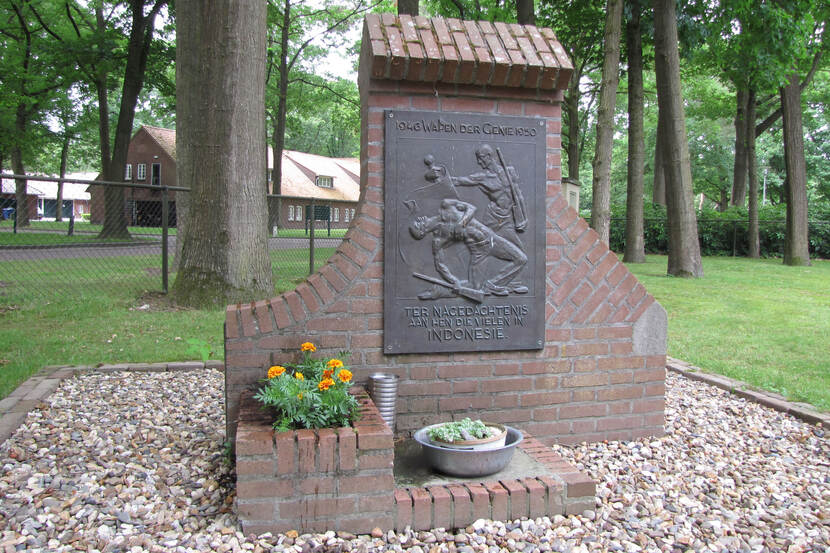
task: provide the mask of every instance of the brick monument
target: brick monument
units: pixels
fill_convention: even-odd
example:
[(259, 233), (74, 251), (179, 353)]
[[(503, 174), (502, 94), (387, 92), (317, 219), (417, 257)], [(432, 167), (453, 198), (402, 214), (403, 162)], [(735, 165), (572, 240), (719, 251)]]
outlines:
[[(293, 290), (265, 301), (227, 307), (225, 330), (227, 422), (229, 440), (234, 438), (240, 394), (257, 383), (269, 365), (293, 360), (299, 344), (310, 339), (327, 352), (349, 351), (357, 382), (376, 370), (400, 375), (397, 430), (408, 435), (424, 425), (469, 415), (522, 428), (545, 444), (632, 438), (663, 433), (666, 312), (567, 203), (561, 188), (560, 134), (562, 93), (573, 69), (551, 30), (522, 25), (372, 14), (365, 20), (359, 77), (361, 100), (361, 193), (358, 213), (341, 245), (323, 268)], [(517, 241), (487, 222), (500, 203), (479, 174), (501, 174), (501, 184), (520, 182), (520, 202), (531, 222)], [(465, 232), (442, 231), (442, 220)], [(417, 321), (416, 314), (428, 328), (406, 328)], [(518, 230), (517, 214), (505, 215)]]
[[(240, 512), (247, 530), (365, 526), (376, 520), (383, 527), (464, 525), (475, 516), (516, 517), (537, 513), (578, 512), (593, 505), (594, 482), (552, 454), (546, 444), (635, 438), (663, 433), (666, 349), (666, 312), (568, 204), (561, 188), (561, 99), (573, 68), (551, 30), (523, 25), (373, 14), (365, 19), (359, 73), (361, 101), (361, 192), (358, 212), (341, 245), (321, 270), (291, 291), (270, 299), (227, 307), (225, 329), (226, 419), (228, 440), (237, 445)], [(429, 489), (405, 488), (362, 499), (355, 470), (367, 460), (369, 475), (391, 490), (390, 431), (374, 417), (355, 430), (298, 431), (292, 436), (275, 435), (245, 407), (240, 415), (241, 396), (259, 382), (268, 366), (292, 361), (304, 341), (312, 341), (327, 354), (350, 350), (350, 365), (359, 384), (378, 370), (400, 376), (397, 433), (407, 435), (426, 425), (467, 416), (512, 425), (528, 433), (529, 451), (550, 465), (554, 477)], [(291, 476), (296, 471), (333, 471), (300, 501), (301, 515), (280, 509), (306, 480)], [(336, 500), (343, 497), (361, 507), (367, 521), (337, 518)], [(453, 520), (434, 514), (455, 501)], [(512, 512), (502, 509), (509, 496)]]

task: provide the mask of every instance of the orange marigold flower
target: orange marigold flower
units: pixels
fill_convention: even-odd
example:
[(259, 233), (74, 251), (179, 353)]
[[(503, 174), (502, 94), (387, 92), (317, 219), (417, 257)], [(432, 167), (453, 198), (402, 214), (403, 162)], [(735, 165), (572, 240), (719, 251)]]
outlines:
[(270, 367), (267, 374), (267, 378), (270, 379), (280, 376), (286, 371), (285, 367), (277, 365)]
[(334, 380), (330, 378), (323, 378), (318, 385), (319, 390), (324, 391), (328, 389), (335, 384)]
[(295, 375), (294, 375), (296, 379), (302, 381), (304, 380), (304, 376), (302, 372), (295, 372)]
[(342, 382), (349, 382), (352, 378), (353, 374), (347, 369), (342, 369), (338, 374), (338, 379)]
[(333, 369), (324, 369), (323, 373), (322, 374), (323, 379), (329, 378), (332, 377), (334, 372)]
[(313, 343), (309, 342), (306, 342), (301, 345), (301, 350), (304, 352), (308, 351), (309, 352), (314, 352), (316, 351), (316, 347)]
[(343, 363), (340, 359), (333, 358), (328, 361), (327, 366), (332, 369), (337, 369), (343, 367)]

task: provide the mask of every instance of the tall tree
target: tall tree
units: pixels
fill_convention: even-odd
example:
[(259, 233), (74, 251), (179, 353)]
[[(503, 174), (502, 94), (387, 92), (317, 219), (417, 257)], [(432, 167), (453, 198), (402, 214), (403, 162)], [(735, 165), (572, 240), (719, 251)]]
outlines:
[(602, 0), (565, 0), (561, 1), (540, 3), (537, 18), (538, 24), (552, 28), (572, 61), (574, 70), (563, 100), (563, 127), (562, 141), (567, 160), (567, 176), (578, 182), (580, 178), (580, 164), (588, 129), (598, 92), (598, 87), (589, 77), (601, 66), (603, 59), (603, 27), (596, 24), (603, 19), (605, 4)]
[[(163, 7), (167, 5), (167, 0), (129, 0), (130, 26), (117, 122), (111, 156), (110, 160), (102, 159), (104, 180), (111, 181), (122, 180), (127, 158), (129, 143), (132, 137), (134, 116), (139, 95), (143, 87), (149, 52), (153, 36), (156, 18)], [(101, 237), (124, 236), (129, 235), (123, 209), (124, 201), (124, 189), (119, 187), (106, 187), (105, 192), (106, 211), (101, 233)], [(99, 111), (104, 120), (101, 124), (102, 132), (104, 121), (109, 126), (109, 114)]]
[(643, 64), (640, 19), (641, 8), (638, 0), (628, 0), (631, 13), (626, 26), (626, 40), (628, 63), (628, 112), (629, 118), (625, 241), (623, 261), (635, 263), (645, 262), (643, 207), (645, 149), (644, 134)]
[[(718, 67), (735, 86), (737, 110), (736, 123), (735, 167), (732, 205), (744, 205), (747, 176), (757, 195), (757, 171), (754, 154), (756, 137), (774, 123), (787, 106), (793, 107), (792, 96), (799, 95), (814, 74), (821, 58), (821, 38), (827, 17), (827, 3), (810, 0), (794, 0), (786, 3), (770, 1), (748, 3), (722, 3), (700, 2), (695, 6), (709, 23), (709, 48), (704, 51), (714, 59)], [(757, 198), (749, 195), (749, 255), (759, 255), (758, 241)], [(768, 115), (763, 122), (757, 125), (753, 113), (768, 110), (769, 100), (774, 99), (777, 91), (781, 89), (781, 108)], [(800, 244), (807, 244), (806, 223), (786, 227), (789, 231), (805, 233), (795, 240)], [(803, 140), (797, 142), (791, 134), (786, 139), (797, 148), (803, 148)], [(801, 75), (812, 57), (812, 66), (802, 81)], [(797, 171), (800, 164), (791, 156), (792, 167)], [(797, 90), (792, 87), (792, 74), (796, 74)], [(806, 180), (797, 176), (794, 182), (806, 184)], [(801, 194), (806, 199), (806, 191), (791, 198), (796, 202)], [(795, 206), (792, 213), (799, 213), (802, 208)], [(792, 112), (790, 122), (798, 124)], [(806, 202), (803, 214), (806, 222)]]
[(262, 182), (265, 171), (265, 98), (266, 0), (179, 0), (176, 4), (177, 41), (177, 179), (180, 184), (191, 188), (189, 206), (179, 267), (173, 289), (177, 302), (189, 305), (205, 305), (247, 301), (273, 292), (272, 275), (266, 232), (267, 210)]
[(605, 244), (609, 244), (610, 230), (610, 175), (614, 128), (614, 117), (619, 76), (620, 41), (621, 35), (622, 0), (607, 0), (604, 40), (604, 56), (596, 130), (596, 146), (593, 164), (591, 225)]
[(760, 236), (758, 202), (758, 182), (757, 169), (756, 140), (754, 134), (754, 124), (756, 116), (756, 96), (754, 87), (750, 86), (747, 92), (746, 105), (746, 122), (744, 134), (746, 135), (746, 151), (748, 187), (748, 257), (755, 258), (760, 258)]
[(808, 230), (808, 212), (806, 188), (806, 162), (804, 152), (801, 97), (798, 74), (793, 73), (788, 82), (781, 90), (785, 159), (787, 176), (785, 189), (787, 202), (786, 219), (786, 232), (784, 248), (784, 265), (810, 265)]
[(754, 128), (754, 120), (750, 121), (747, 113), (749, 109), (748, 100), (750, 95), (745, 82), (743, 86), (736, 91), (736, 114), (734, 122), (735, 130), (735, 151), (733, 181), (730, 203), (733, 206), (743, 206), (746, 201), (746, 189), (748, 166), (747, 162), (748, 138), (748, 126)]
[(703, 273), (697, 229), (697, 223), (693, 202), (692, 181), (683, 102), (680, 80), (677, 23), (674, 0), (653, 0), (655, 24), (655, 63), (658, 99), (662, 129), (658, 130), (658, 141), (662, 135), (663, 161), (666, 183), (668, 238), (668, 274), (673, 276), (690, 277), (701, 277)]
[[(157, 17), (167, 5), (168, 0), (129, 0), (109, 6), (102, 2), (89, 3), (69, 1), (65, 2), (65, 16), (71, 23), (79, 43), (85, 45), (75, 51), (76, 63), (91, 88), (95, 90), (99, 120), (98, 127), (102, 178), (107, 181), (119, 181), (123, 179), (129, 144), (132, 137), (136, 107), (143, 88)], [(104, 191), (105, 213), (100, 237), (121, 237), (129, 235), (124, 207), (124, 188), (106, 187)], [(114, 74), (119, 73), (121, 88), (114, 140), (111, 135), (110, 96)]]
[[(2, 20), (0, 27), (3, 49), (0, 60), (0, 70), (3, 87), (2, 117), (4, 142), (8, 148), (13, 172), (22, 176), (26, 173), (25, 163), (34, 141), (33, 124), (42, 117), (55, 94), (72, 83), (75, 73), (72, 67), (66, 67), (62, 61), (63, 51), (59, 35), (47, 23), (55, 19), (54, 4), (12, 0), (2, 5)], [(30, 210), (26, 178), (15, 180), (16, 214), (18, 226), (28, 226)]]

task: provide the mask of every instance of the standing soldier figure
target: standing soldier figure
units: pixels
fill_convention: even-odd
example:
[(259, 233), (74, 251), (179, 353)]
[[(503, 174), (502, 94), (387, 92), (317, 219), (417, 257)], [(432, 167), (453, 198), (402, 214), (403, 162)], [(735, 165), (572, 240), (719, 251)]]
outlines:
[(515, 183), (517, 176), (513, 168), (505, 165), (501, 156), (496, 156), (492, 147), (487, 144), (483, 144), (476, 149), (476, 158), (483, 171), (463, 177), (452, 177), (452, 184), (462, 186), (479, 186), (489, 200), (486, 213), (481, 217), (481, 221), (501, 236), (513, 243), (524, 251), (524, 247), (517, 233), (525, 230), (527, 224), (526, 209), (523, 198)]

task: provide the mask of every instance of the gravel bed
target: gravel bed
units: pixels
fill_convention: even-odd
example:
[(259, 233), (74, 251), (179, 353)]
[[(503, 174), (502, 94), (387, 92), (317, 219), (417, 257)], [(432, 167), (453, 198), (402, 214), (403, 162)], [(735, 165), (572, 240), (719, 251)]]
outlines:
[(669, 373), (667, 379), (666, 435), (660, 438), (553, 448), (598, 480), (597, 509), (576, 516), (502, 522), (480, 520), (466, 529), (359, 535), (343, 533), (243, 536), (233, 510), (233, 478), (224, 456), (223, 379), (219, 372), (207, 370), (190, 372), (93, 374), (66, 380), (0, 448), (0, 553), (19, 551), (183, 552), (278, 551), (305, 553), (396, 551), (419, 553), (646, 551), (675, 552), (830, 552), (830, 442), (824, 430), (731, 395), (716, 388)]

